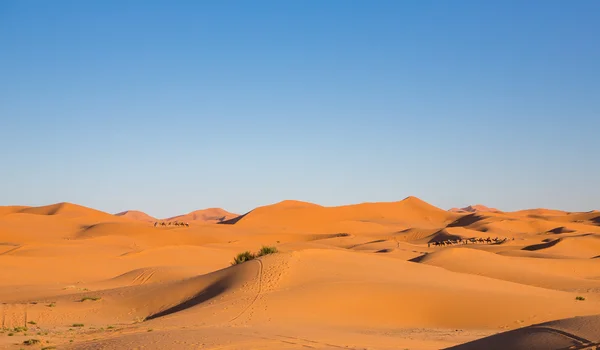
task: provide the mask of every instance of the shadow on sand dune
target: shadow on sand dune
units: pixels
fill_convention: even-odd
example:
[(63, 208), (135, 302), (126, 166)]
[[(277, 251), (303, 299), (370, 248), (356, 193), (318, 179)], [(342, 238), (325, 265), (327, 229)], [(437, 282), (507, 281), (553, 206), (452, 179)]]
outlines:
[(548, 231), (550, 233), (556, 234), (571, 233), (576, 231), (569, 229), (566, 228), (566, 227), (560, 226), (562, 227), (557, 227)]
[(236, 224), (236, 223), (242, 219), (251, 212), (251, 211), (244, 214), (228, 220), (224, 220), (219, 222), (217, 222), (217, 224), (232, 225)]
[(542, 323), (494, 335), (459, 345), (447, 348), (445, 350), (477, 350), (481, 349), (492, 350), (503, 350), (507, 349), (516, 350), (565, 350), (569, 349), (578, 350), (598, 349), (600, 346), (600, 315), (577, 317)]
[(562, 238), (558, 238), (560, 239), (553, 240), (549, 242), (531, 245), (525, 247), (521, 250), (534, 251), (549, 248), (556, 245), (557, 244), (562, 241)]
[(195, 306), (218, 296), (228, 289), (230, 285), (228, 278), (224, 278), (215, 282), (207, 287), (195, 296), (190, 299), (179, 304), (157, 313), (151, 315), (146, 318), (148, 320), (166, 316), (170, 314), (176, 313)]
[(447, 227), (464, 227), (469, 226), (475, 223), (484, 219), (485, 219), (485, 217), (474, 213), (462, 217), (447, 225)]

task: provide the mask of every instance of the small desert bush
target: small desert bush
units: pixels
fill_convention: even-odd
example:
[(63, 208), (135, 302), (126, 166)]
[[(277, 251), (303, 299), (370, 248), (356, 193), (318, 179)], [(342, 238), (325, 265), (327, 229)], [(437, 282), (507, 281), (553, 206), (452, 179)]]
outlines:
[(80, 323), (76, 323), (72, 324), (72, 327), (84, 327), (84, 324)]
[(255, 259), (256, 256), (252, 253), (250, 251), (247, 251), (240, 253), (235, 257), (234, 258), (234, 263), (233, 261), (232, 265), (242, 264), (241, 263), (251, 260)]
[(87, 297), (83, 297), (80, 301), (81, 302), (83, 302), (87, 300), (96, 301), (101, 299), (101, 297), (95, 296), (93, 297), (89, 296), (85, 296)]
[(24, 345), (34, 345), (40, 343), (41, 341), (37, 339), (28, 339), (23, 342)]
[(269, 254), (273, 254), (278, 252), (277, 248), (272, 246), (263, 246), (260, 250), (257, 255), (259, 257), (264, 256)]
[(261, 257), (266, 255), (273, 254), (278, 252), (277, 248), (273, 246), (262, 246), (258, 253), (254, 254), (249, 251), (247, 251), (240, 253), (235, 257), (233, 262), (232, 265), (235, 265), (240, 264), (247, 261), (252, 260), (258, 257)]
[(24, 332), (28, 330), (28, 328), (26, 327), (17, 327), (13, 328), (13, 331), (16, 332)]
[(56, 347), (54, 346), (46, 346), (48, 347), (44, 347), (40, 350), (49, 350), (56, 349)]
[(56, 305), (56, 303), (50, 303), (50, 304), (46, 306), (50, 307), (55, 307)]
[(580, 301), (584, 301), (585, 299), (585, 297), (579, 296), (578, 295), (575, 299)]
[(35, 325), (36, 325), (36, 322), (34, 321), (29, 321), (28, 324)]

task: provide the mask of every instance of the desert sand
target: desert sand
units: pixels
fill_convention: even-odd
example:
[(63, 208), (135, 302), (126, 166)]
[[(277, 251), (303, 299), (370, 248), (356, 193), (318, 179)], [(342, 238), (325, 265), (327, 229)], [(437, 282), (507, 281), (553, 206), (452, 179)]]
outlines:
[[(0, 304), (2, 323), (0, 349), (305, 349), (592, 349), (600, 343), (600, 211), (576, 213), (545, 209), (505, 212), (479, 205), (458, 209), (444, 210), (412, 196), (397, 202), (360, 204), (332, 207), (297, 201), (285, 201), (255, 209), (241, 216), (215, 207), (161, 220), (136, 210), (111, 214), (67, 202), (41, 207), (0, 206)], [(258, 251), (263, 245), (276, 247), (278, 252), (233, 265), (233, 257), (243, 251)], [(153, 226), (156, 221), (191, 223), (187, 226)]]

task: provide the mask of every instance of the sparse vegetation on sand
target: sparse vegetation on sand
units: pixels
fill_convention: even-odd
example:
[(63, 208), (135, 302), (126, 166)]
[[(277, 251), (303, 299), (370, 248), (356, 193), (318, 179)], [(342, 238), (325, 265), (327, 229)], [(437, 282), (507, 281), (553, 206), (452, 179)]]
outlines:
[(85, 302), (86, 300), (97, 301), (101, 299), (101, 297), (95, 296), (93, 297), (89, 296), (85, 296), (87, 297), (83, 297), (80, 301), (81, 302)]
[(273, 254), (278, 252), (277, 248), (273, 246), (262, 246), (258, 253), (255, 254), (249, 251), (247, 251), (240, 253), (236, 256), (234, 258), (232, 265), (235, 265), (240, 264), (247, 261), (252, 260), (258, 257), (261, 257), (266, 255)]
[(260, 250), (257, 255), (259, 257), (270, 254), (273, 254), (278, 252), (277, 248), (273, 246), (263, 246)]
[(585, 299), (585, 297), (579, 296), (578, 295), (575, 299), (579, 301), (584, 301)]
[(76, 323), (72, 324), (72, 327), (84, 327), (84, 324), (80, 323)]
[(34, 321), (29, 321), (28, 324), (35, 325), (36, 325), (36, 322)]
[(15, 332), (25, 332), (29, 329), (26, 327), (14, 327), (13, 330)]
[(234, 263), (233, 261), (232, 265), (240, 264), (247, 261), (255, 259), (256, 256), (252, 253), (250, 251), (247, 251), (240, 253), (234, 258)]
[(23, 342), (24, 345), (34, 345), (42, 342), (38, 339), (28, 339)]

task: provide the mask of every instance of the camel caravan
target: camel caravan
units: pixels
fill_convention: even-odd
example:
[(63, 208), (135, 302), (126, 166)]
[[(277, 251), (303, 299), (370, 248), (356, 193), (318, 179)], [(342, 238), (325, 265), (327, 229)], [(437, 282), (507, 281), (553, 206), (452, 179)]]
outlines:
[(174, 221), (176, 222), (166, 222), (168, 223), (162, 222), (156, 222), (154, 223), (154, 227), (161, 226), (165, 227), (166, 226), (182, 226), (189, 227), (189, 224), (186, 222), (180, 222)]
[(457, 245), (464, 244), (462, 245), (471, 244), (501, 244), (509, 240), (506, 238), (501, 239), (497, 237), (493, 239), (488, 237), (486, 238), (479, 238), (457, 239), (449, 239), (441, 241), (428, 242), (428, 247), (435, 246), (448, 246)]

